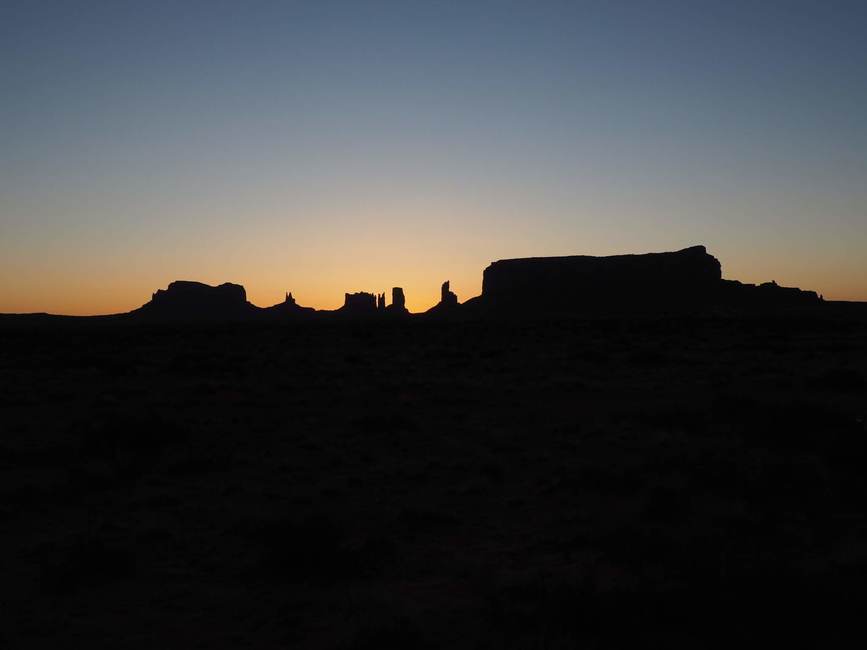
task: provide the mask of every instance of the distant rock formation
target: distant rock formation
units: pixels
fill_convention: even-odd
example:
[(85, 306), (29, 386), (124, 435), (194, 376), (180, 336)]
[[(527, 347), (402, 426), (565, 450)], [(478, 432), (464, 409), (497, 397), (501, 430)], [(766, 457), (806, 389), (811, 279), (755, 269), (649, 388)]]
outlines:
[(405, 297), (403, 289), (400, 287), (392, 287), (392, 302), (387, 308), (387, 312), (391, 315), (408, 315), (409, 313), (405, 305)]
[(164, 290), (159, 290), (154, 293), (150, 302), (141, 307), (137, 312), (144, 318), (159, 320), (241, 320), (251, 316), (258, 309), (247, 301), (244, 286), (228, 283), (214, 286), (192, 281), (174, 281)]
[(720, 307), (739, 310), (760, 311), (771, 309), (817, 305), (823, 303), (822, 299), (816, 292), (794, 288), (780, 286), (774, 281), (762, 283), (758, 285), (742, 283), (734, 280), (721, 280), (716, 302)]
[(313, 316), (317, 310), (312, 308), (299, 306), (293, 296), (291, 292), (286, 292), (283, 304), (279, 303), (270, 307), (262, 308), (255, 307), (254, 309), (259, 310), (254, 315), (266, 320), (293, 320), (301, 318)]
[(673, 311), (689, 310), (711, 303), (721, 278), (721, 264), (700, 245), (675, 252), (602, 257), (578, 256), (513, 259), (494, 262), (484, 270), (483, 287), (479, 303), (487, 310), (502, 314), (524, 315), (537, 314), (574, 314)]
[(450, 281), (447, 280), (442, 284), (441, 289), (441, 295), (440, 304), (447, 306), (456, 306), (458, 303), (457, 295), (450, 290)]
[(239, 305), (246, 304), (246, 292), (243, 286), (227, 282), (217, 286), (213, 286), (195, 281), (172, 281), (165, 290), (157, 290), (152, 296), (152, 304), (158, 304), (162, 305), (179, 303), (188, 304), (195, 302), (202, 304), (214, 304), (218, 303)]
[(457, 295), (450, 290), (450, 283), (447, 279), (441, 286), (441, 295), (439, 303), (425, 312), (425, 315), (430, 316), (442, 317), (447, 315), (454, 316), (459, 310), (459, 306)]
[[(722, 279), (720, 263), (700, 245), (674, 252), (599, 257), (575, 256), (510, 259), (493, 262), (483, 271), (482, 294), (460, 304), (448, 281), (442, 283), (440, 302), (419, 317), (455, 320), (489, 318), (578, 317), (603, 315), (690, 313), (707, 314), (746, 313), (805, 308), (821, 305), (824, 300), (814, 292), (780, 286), (773, 282), (755, 285)], [(387, 306), (385, 293), (346, 293), (343, 306), (331, 312), (298, 306), (291, 292), (285, 292), (284, 302), (262, 309), (250, 303), (242, 286), (228, 283), (215, 286), (189, 281), (174, 281), (164, 290), (157, 290), (148, 303), (128, 314), (111, 317), (152, 321), (240, 321), (338, 318), (383, 321), (394, 317), (410, 318), (403, 288), (393, 287), (391, 304)]]
[(344, 305), (338, 311), (354, 313), (368, 313), (375, 312), (377, 308), (377, 300), (375, 294), (364, 292), (357, 292), (355, 293), (345, 293)]
[(298, 306), (292, 294), (287, 292), (283, 302), (267, 308), (260, 308), (247, 301), (245, 288), (239, 284), (226, 283), (216, 286), (190, 281), (174, 281), (164, 290), (159, 290), (154, 293), (151, 300), (140, 308), (131, 312), (130, 316), (143, 320), (158, 322), (207, 322), (265, 320), (299, 318), (312, 316), (315, 312), (313, 308)]

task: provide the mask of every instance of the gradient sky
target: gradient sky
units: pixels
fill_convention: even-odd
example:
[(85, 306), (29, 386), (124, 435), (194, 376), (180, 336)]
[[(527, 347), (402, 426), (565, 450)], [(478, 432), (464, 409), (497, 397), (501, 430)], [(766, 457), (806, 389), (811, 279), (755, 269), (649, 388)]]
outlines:
[(412, 311), (433, 305), (446, 278), (462, 300), (480, 293), (482, 270), (493, 259), (523, 256), (658, 251), (704, 243), (722, 261), (724, 277), (753, 282), (769, 280), (816, 290), (830, 298), (867, 300), (867, 3), (830, 1), (438, 2), (79, 1), (5, 1), (0, 9), (0, 312), (107, 313), (138, 307), (173, 279), (242, 283), (254, 304), (273, 305), (289, 289), (304, 306), (339, 307), (345, 291), (385, 291), (403, 285)]

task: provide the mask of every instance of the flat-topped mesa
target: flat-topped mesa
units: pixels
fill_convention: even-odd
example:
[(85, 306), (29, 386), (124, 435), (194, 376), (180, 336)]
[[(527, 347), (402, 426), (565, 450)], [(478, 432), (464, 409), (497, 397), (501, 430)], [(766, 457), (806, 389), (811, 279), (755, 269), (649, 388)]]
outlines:
[(702, 245), (673, 252), (610, 256), (606, 257), (576, 256), (512, 259), (494, 262), (484, 270), (481, 301), (485, 307), (499, 312), (517, 315), (539, 313), (635, 312), (694, 309), (713, 301), (721, 279), (721, 268), (717, 259), (707, 253)]
[(246, 292), (243, 286), (229, 282), (214, 286), (195, 281), (179, 280), (171, 282), (165, 290), (157, 290), (152, 296), (152, 303), (168, 304), (177, 301), (220, 301), (239, 304), (246, 302)]
[(339, 311), (343, 311), (355, 313), (364, 313), (377, 311), (377, 298), (373, 293), (361, 292), (355, 293), (345, 293), (345, 299), (344, 304)]
[(143, 316), (167, 320), (242, 319), (257, 309), (247, 301), (244, 287), (238, 284), (226, 283), (217, 286), (191, 281), (174, 281), (164, 290), (159, 290), (154, 293), (151, 300), (138, 310)]

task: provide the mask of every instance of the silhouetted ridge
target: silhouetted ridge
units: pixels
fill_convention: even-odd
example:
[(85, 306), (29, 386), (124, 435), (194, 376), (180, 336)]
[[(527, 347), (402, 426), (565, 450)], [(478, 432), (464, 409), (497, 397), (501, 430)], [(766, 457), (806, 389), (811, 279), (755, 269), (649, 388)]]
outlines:
[[(779, 286), (774, 281), (756, 285), (721, 279), (721, 264), (700, 245), (678, 251), (601, 257), (584, 255), (509, 259), (493, 262), (483, 272), (482, 294), (460, 304), (448, 281), (442, 283), (439, 303), (419, 316), (430, 319), (465, 320), (488, 318), (578, 317), (617, 314), (627, 315), (654, 314), (727, 313), (744, 314), (816, 307), (824, 302), (815, 292)], [(380, 320), (410, 318), (403, 287), (392, 287), (391, 305), (386, 305), (386, 293), (346, 293), (343, 306), (338, 309), (321, 311), (299, 305), (288, 291), (282, 303), (264, 308), (249, 303), (243, 286), (230, 283), (214, 286), (192, 281), (173, 281), (166, 289), (155, 292), (149, 302), (133, 312), (103, 317), (122, 320), (137, 319), (153, 321), (276, 321), (315, 318)], [(31, 314), (30, 320), (56, 318), (49, 315), (38, 317)]]
[(823, 302), (821, 297), (816, 292), (795, 288), (779, 286), (776, 282), (766, 282), (759, 285), (751, 284), (745, 284), (735, 280), (721, 280), (717, 303), (721, 306), (750, 311), (817, 305)]
[(538, 313), (591, 313), (601, 311), (644, 311), (693, 309), (712, 302), (721, 278), (720, 261), (707, 253), (703, 246), (696, 246), (675, 252), (623, 255), (605, 257), (573, 256), (512, 259), (494, 262), (484, 270), (481, 305), (486, 309), (501, 313), (519, 315)]
[(157, 290), (150, 301), (137, 310), (131, 312), (131, 316), (146, 320), (163, 322), (178, 321), (235, 321), (292, 319), (310, 316), (315, 313), (315, 309), (298, 306), (291, 293), (287, 293), (283, 302), (267, 308), (260, 308), (247, 301), (244, 286), (227, 282), (217, 286), (191, 281), (174, 281), (164, 290)]

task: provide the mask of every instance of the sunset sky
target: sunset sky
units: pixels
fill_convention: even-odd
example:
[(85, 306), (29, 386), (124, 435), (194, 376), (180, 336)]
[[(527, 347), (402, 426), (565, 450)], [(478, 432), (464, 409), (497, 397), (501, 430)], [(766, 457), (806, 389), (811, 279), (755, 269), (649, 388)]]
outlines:
[(867, 2), (708, 2), (692, 1), (504, 2), (155, 1), (55, 2), (4, 2), (0, 11), (0, 312), (107, 313), (135, 309), (174, 279), (241, 283), (255, 304), (272, 305), (291, 290), (301, 305), (335, 309), (347, 291), (384, 291), (403, 286), (411, 311), (432, 307), (446, 278), (462, 301), (480, 292), (483, 267), (493, 260), (510, 257), (662, 251), (702, 243), (722, 262), (724, 277), (814, 289), (828, 298), (867, 300)]

